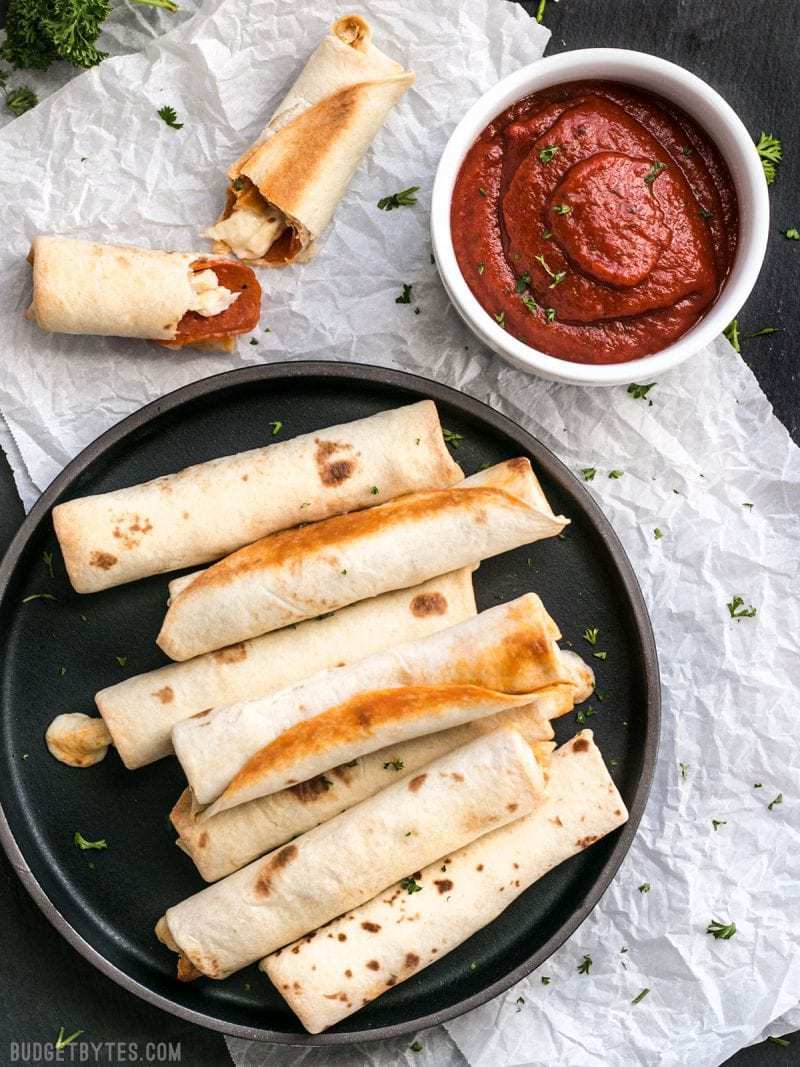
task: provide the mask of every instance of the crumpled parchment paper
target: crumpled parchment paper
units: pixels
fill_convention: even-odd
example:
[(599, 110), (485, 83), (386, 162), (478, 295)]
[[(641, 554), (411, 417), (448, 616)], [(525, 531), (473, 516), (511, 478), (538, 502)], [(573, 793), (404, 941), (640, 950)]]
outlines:
[[(39, 231), (174, 248), (207, 248), (197, 233), (215, 218), (223, 196), (225, 167), (250, 143), (333, 19), (347, 9), (301, 0), (208, 0), (197, 15), (137, 53), (112, 59), (78, 78), (1, 132), (0, 219), (6, 239), (0, 252), (1, 399), (12, 462), (26, 505), (86, 443), (138, 406), (185, 383), (231, 367), (286, 358), (346, 359), (400, 367), (457, 386), (526, 425), (573, 469), (598, 468), (591, 485), (633, 560), (656, 628), (664, 687), (663, 736), (653, 793), (637, 839), (613, 885), (587, 922), (539, 972), (475, 1012), (414, 1038), (338, 1049), (293, 1049), (229, 1040), (236, 1064), (325, 1065), (596, 1065), (718, 1065), (743, 1046), (797, 1026), (800, 997), (800, 758), (797, 745), (798, 579), (800, 456), (745, 364), (723, 339), (655, 384), (646, 399), (635, 399), (623, 388), (597, 391), (550, 384), (513, 370), (480, 347), (449, 306), (431, 261), (427, 214), (434, 169), (447, 136), (470, 103), (500, 77), (541, 56), (548, 33), (504, 0), (371, 1), (366, 9), (378, 44), (418, 74), (418, 81), (391, 118), (360, 168), (313, 263), (265, 274), (264, 326), (232, 356), (165, 353), (140, 342), (45, 335), (21, 317), (29, 298), (28, 242)], [(414, 184), (421, 185), (418, 206), (384, 214), (376, 209), (377, 198)], [(737, 922), (736, 937), (717, 941), (705, 932), (711, 918)], [(726, 605), (736, 593), (759, 610), (756, 618), (732, 619)], [(169, 130), (155, 114), (164, 103), (175, 107), (184, 129)], [(413, 284), (412, 306), (394, 303), (403, 283)], [(120, 16), (119, 37), (130, 47), (131, 15)], [(594, 960), (588, 976), (576, 972), (584, 953)]]

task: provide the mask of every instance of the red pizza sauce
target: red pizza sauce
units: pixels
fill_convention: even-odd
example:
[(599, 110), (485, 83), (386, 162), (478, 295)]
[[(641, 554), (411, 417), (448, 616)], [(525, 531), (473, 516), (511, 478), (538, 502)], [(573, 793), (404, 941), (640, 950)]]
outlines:
[(204, 316), (195, 311), (186, 311), (179, 323), (174, 341), (159, 342), (165, 347), (176, 348), (192, 345), (200, 342), (226, 339), (254, 329), (260, 319), (261, 287), (252, 269), (246, 265), (233, 260), (212, 258), (208, 260), (199, 259), (190, 266), (195, 273), (210, 268), (217, 277), (217, 282), (239, 296), (230, 307), (214, 316)]
[(478, 302), (513, 336), (550, 355), (578, 363), (619, 363), (659, 351), (688, 331), (712, 305), (730, 270), (738, 237), (738, 208), (732, 178), (717, 149), (691, 118), (662, 98), (613, 82), (572, 82), (531, 95), (506, 110), (485, 129), (466, 156), (455, 185), (451, 213), (452, 236), (459, 267)]

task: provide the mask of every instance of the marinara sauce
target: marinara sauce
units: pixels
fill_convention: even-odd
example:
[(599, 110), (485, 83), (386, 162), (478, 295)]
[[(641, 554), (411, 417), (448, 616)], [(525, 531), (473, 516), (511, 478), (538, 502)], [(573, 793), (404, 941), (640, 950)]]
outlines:
[(732, 178), (716, 147), (696, 123), (666, 99), (617, 83), (580, 81), (553, 87), (520, 100), (489, 124), (467, 154), (457, 178), (451, 207), (451, 228), (459, 267), (478, 301), (511, 335), (552, 356), (579, 363), (621, 363), (661, 350), (691, 328), (714, 302), (729, 272), (738, 240), (738, 207)]

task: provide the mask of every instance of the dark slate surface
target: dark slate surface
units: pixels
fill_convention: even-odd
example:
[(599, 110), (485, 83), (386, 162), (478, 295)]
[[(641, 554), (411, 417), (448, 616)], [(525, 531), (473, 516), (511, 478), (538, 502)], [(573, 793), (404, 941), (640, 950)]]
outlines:
[[(796, 440), (800, 440), (800, 380), (793, 342), (793, 327), (798, 308), (796, 273), (800, 243), (786, 240), (779, 231), (800, 224), (800, 208), (796, 193), (800, 177), (800, 153), (797, 146), (797, 73), (800, 63), (796, 0), (567, 0), (548, 4), (543, 22), (554, 31), (548, 53), (593, 46), (618, 46), (652, 52), (682, 64), (710, 82), (730, 102), (756, 137), (762, 128), (783, 138), (786, 157), (771, 193), (773, 223), (766, 265), (754, 292), (740, 316), (744, 334), (766, 326), (779, 326), (783, 332), (745, 343), (743, 356), (752, 368), (779, 416)], [(10, 1062), (9, 1042), (24, 1040), (52, 1041), (63, 1024), (68, 1033), (82, 1027), (91, 1040), (137, 1041), (181, 1041), (183, 1064), (228, 1067), (230, 1060), (222, 1038), (168, 1016), (129, 995), (94, 970), (55, 933), (26, 894), (6, 860), (1, 857), (0, 912), (3, 918), (3, 958), (0, 964), (0, 1062)], [(729, 1067), (788, 1067), (800, 1063), (800, 1032), (787, 1049), (768, 1042), (740, 1052), (728, 1062)], [(8, 544), (23, 516), (7, 463), (0, 456), (0, 549)], [(104, 1062), (120, 1062), (118, 1052)], [(537, 8), (536, 2), (523, 5), (530, 11)]]

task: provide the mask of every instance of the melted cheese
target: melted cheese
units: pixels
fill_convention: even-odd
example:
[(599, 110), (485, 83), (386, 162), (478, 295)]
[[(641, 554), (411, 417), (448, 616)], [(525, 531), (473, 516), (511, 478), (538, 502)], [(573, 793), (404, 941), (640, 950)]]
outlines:
[(217, 277), (212, 268), (190, 273), (190, 284), (195, 294), (187, 310), (195, 311), (205, 317), (211, 317), (217, 315), (226, 310), (237, 300), (240, 294), (236, 293), (219, 284)]
[(267, 204), (259, 195), (250, 191), (237, 199), (230, 215), (205, 232), (205, 236), (221, 242), (239, 259), (253, 260), (262, 258), (280, 236), (286, 226), (286, 220), (281, 212)]
[(70, 713), (57, 716), (47, 729), (45, 739), (50, 753), (61, 762), (74, 767), (85, 767), (93, 765), (104, 758), (109, 746), (114, 743), (103, 719), (89, 717), (81, 713)]

